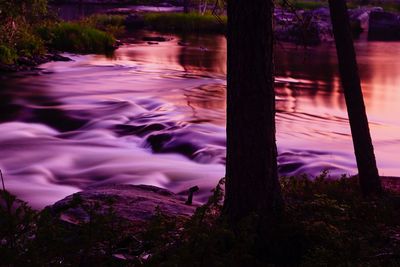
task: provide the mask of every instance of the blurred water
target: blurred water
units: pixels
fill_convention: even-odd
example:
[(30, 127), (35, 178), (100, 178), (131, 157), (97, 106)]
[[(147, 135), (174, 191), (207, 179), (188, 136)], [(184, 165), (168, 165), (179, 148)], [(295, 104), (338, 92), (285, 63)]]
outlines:
[[(194, 185), (202, 188), (196, 199), (202, 202), (208, 195), (210, 190), (224, 174), (225, 153), (226, 39), (219, 35), (173, 36), (171, 41), (154, 45), (138, 41), (120, 47), (112, 58), (97, 55), (71, 56), (74, 62), (54, 62), (43, 65), (39, 72), (17, 74), (0, 79), (0, 166), (5, 174), (7, 188), (37, 207), (42, 207), (85, 187), (110, 183), (149, 184), (164, 187), (179, 193)], [(327, 168), (333, 175), (354, 174), (356, 170), (344, 100), (339, 84), (334, 47), (330, 44), (310, 49), (280, 43), (277, 47), (276, 61), (277, 69), (277, 137), (281, 175), (307, 174), (315, 175)], [(366, 103), (380, 171), (382, 175), (398, 175), (397, 150), (400, 143), (400, 119), (398, 115), (400, 66), (396, 58), (400, 53), (400, 43), (361, 42), (356, 43)], [(179, 46), (178, 41), (187, 42), (189, 46)]]

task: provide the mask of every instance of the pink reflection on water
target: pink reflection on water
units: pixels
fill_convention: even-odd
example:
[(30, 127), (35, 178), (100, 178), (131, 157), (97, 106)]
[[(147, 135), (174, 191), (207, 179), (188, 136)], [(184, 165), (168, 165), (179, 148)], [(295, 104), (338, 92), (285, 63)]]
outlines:
[[(1, 80), (0, 103), (0, 144), (1, 148), (0, 165), (5, 171), (8, 187), (37, 207), (41, 207), (82, 188), (109, 183), (151, 184), (168, 188), (176, 192), (181, 192), (193, 185), (199, 185), (202, 189), (196, 200), (204, 200), (224, 173), (225, 152), (226, 41), (224, 36), (171, 36), (173, 40), (153, 46), (141, 41), (141, 35), (159, 35), (156, 33), (143, 32), (135, 36), (138, 42), (120, 47), (112, 58), (101, 56), (73, 56), (75, 62), (55, 62), (44, 65), (40, 75), (23, 75)], [(331, 44), (311, 49), (298, 48), (292, 45), (278, 46), (276, 55), (277, 77), (276, 81), (277, 103), (277, 137), (281, 175), (307, 173), (314, 176), (326, 168), (334, 174), (354, 174), (356, 170), (345, 104), (338, 77), (335, 50)], [(384, 175), (396, 175), (400, 172), (396, 157), (400, 142), (400, 118), (397, 113), (400, 94), (397, 89), (400, 65), (395, 56), (400, 54), (400, 44), (357, 42), (357, 47), (362, 81), (380, 172)]]

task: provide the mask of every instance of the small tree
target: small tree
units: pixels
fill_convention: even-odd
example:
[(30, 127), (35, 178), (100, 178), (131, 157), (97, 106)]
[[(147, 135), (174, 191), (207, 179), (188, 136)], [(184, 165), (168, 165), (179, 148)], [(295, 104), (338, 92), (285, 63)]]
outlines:
[(345, 0), (329, 0), (330, 9), (333, 31), (335, 39), (339, 65), (339, 69), (346, 102), (356, 158), (359, 174), (359, 181), (362, 192), (365, 196), (372, 195), (377, 195), (381, 194), (382, 190), (381, 182), (379, 176), (367, 117), (361, 88), (355, 51), (353, 42), (348, 12)]

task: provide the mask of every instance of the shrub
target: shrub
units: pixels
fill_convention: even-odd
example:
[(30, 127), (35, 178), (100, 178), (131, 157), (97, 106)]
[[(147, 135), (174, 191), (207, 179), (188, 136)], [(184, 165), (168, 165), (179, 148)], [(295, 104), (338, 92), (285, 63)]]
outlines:
[(110, 34), (79, 23), (62, 22), (50, 27), (43, 27), (38, 30), (41, 36), (48, 44), (52, 48), (61, 51), (81, 53), (106, 53), (112, 51), (114, 48), (115, 42), (115, 38)]
[(148, 13), (144, 15), (145, 24), (156, 30), (165, 31), (197, 32), (215, 32), (222, 33), (225, 31), (227, 22), (227, 16), (222, 16), (218, 18), (210, 14), (203, 15), (196, 13), (191, 13), (187, 14), (183, 13)]
[(399, 266), (400, 245), (395, 234), (399, 231), (398, 220), (400, 213), (397, 196), (389, 192), (383, 198), (369, 199), (364, 199), (360, 193), (357, 179), (345, 177), (339, 180), (332, 180), (326, 172), (312, 181), (306, 177), (281, 178), (282, 190), (286, 206), (283, 216), (278, 224), (267, 229), (269, 240), (259, 240), (258, 233), (265, 230), (259, 223), (258, 215), (252, 215), (240, 222), (238, 228), (234, 232), (228, 227), (224, 218), (220, 213), (222, 209), (220, 199), (213, 197), (218, 201), (212, 201), (201, 207), (187, 224), (182, 234), (171, 243), (171, 239), (166, 238), (166, 243), (159, 245), (160, 239), (156, 237), (152, 242), (158, 250), (153, 250), (154, 255), (148, 262), (148, 266), (185, 266), (189, 263), (194, 266)]
[(13, 64), (15, 61), (17, 57), (15, 50), (4, 45), (0, 45), (0, 63), (5, 64)]
[[(268, 238), (264, 240), (259, 239), (259, 232), (266, 229), (260, 223), (259, 216), (252, 215), (238, 223), (238, 227), (232, 231), (223, 215), (223, 193), (224, 179), (220, 182), (207, 203), (197, 209), (192, 218), (179, 220), (165, 216), (157, 209), (145, 232), (132, 235), (131, 226), (119, 220), (111, 206), (105, 214), (97, 214), (98, 207), (90, 202), (85, 204), (77, 195), (71, 205), (82, 207), (90, 220), (76, 224), (66, 224), (55, 217), (48, 208), (39, 213), (33, 211), (24, 203), (7, 193), (0, 191), (0, 259), (6, 259), (5, 264), (20, 266), (191, 266), (400, 266), (399, 218), (400, 214), (399, 196), (394, 193), (386, 192), (383, 197), (366, 199), (360, 194), (357, 179), (345, 177), (332, 181), (326, 172), (313, 180), (303, 177), (281, 178), (282, 192), (287, 206), (278, 224), (268, 227)], [(126, 255), (126, 259), (121, 262), (116, 261), (113, 253)], [(115, 200), (110, 199), (110, 204)]]
[(327, 2), (323, 1), (319, 1), (295, 0), (281, 0), (277, 3), (281, 6), (285, 7), (289, 6), (292, 7), (297, 10), (300, 9), (306, 10), (310, 10), (319, 8), (323, 7), (327, 7)]
[(28, 29), (26, 29), (19, 32), (18, 31), (15, 47), (19, 56), (24, 56), (29, 57), (42, 54), (46, 51), (43, 40), (38, 36)]
[(104, 31), (117, 37), (122, 35), (125, 31), (125, 20), (126, 16), (120, 15), (112, 15), (101, 14), (97, 14), (86, 18), (81, 22), (91, 27)]

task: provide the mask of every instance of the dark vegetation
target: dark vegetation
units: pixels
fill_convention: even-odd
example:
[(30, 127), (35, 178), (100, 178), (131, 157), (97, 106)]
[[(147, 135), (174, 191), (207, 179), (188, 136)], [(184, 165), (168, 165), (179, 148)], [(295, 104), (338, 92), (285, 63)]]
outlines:
[(13, 64), (21, 62), (21, 58), (26, 59), (24, 61), (40, 56), (53, 51), (65, 51), (83, 53), (103, 53), (111, 51), (115, 48), (115, 36), (120, 35), (123, 30), (123, 25), (120, 17), (116, 16), (111, 17), (107, 16), (97, 16), (77, 22), (72, 23), (59, 21), (47, 8), (47, 0), (28, 0), (18, 1), (0, 1), (0, 64)]
[(45, 43), (47, 47), (59, 51), (63, 51), (79, 53), (106, 53), (113, 50), (115, 42), (115, 38), (110, 34), (81, 23), (63, 22), (52, 25), (39, 28), (37, 31), (39, 35)]
[[(96, 15), (74, 22), (62, 22), (47, 7), (47, 0), (16, 0), (8, 1), (2, 0), (0, 4), (0, 64), (12, 64), (24, 62), (28, 59), (44, 55), (49, 52), (64, 51), (82, 53), (108, 53), (116, 47), (116, 38), (123, 36), (125, 29), (125, 22), (126, 16), (120, 15)], [(143, 13), (143, 22), (146, 27), (153, 30), (173, 32), (190, 32), (225, 33), (227, 26), (227, 17), (221, 7), (222, 0), (215, 14), (209, 10), (199, 13), (193, 9), (187, 13)], [(313, 9), (327, 6), (327, 1), (288, 0), (281, 0), (276, 3), (285, 8), (290, 7), (296, 9)], [(393, 1), (360, 1), (349, 1), (350, 8), (362, 5), (378, 5), (389, 11), (398, 11), (399, 5)], [(208, 6), (212, 9), (214, 1), (208, 1)], [(143, 1), (143, 4), (153, 4), (158, 2)], [(196, 6), (199, 1), (188, 1)]]
[(234, 232), (228, 225), (225, 217), (221, 216), (222, 209), (224, 180), (216, 187), (213, 195), (205, 205), (197, 209), (196, 213), (188, 220), (166, 217), (159, 209), (143, 231), (137, 231), (119, 219), (111, 208), (107, 214), (97, 214), (94, 206), (86, 205), (86, 209), (91, 216), (87, 222), (77, 225), (58, 220), (46, 209), (40, 212), (34, 211), (26, 204), (5, 191), (0, 191), (0, 252), (1, 266), (74, 266), (188, 266), (193, 266), (400, 266), (400, 196), (393, 192), (386, 191), (382, 198), (365, 199), (359, 191), (357, 179), (345, 177), (339, 180), (331, 180), (326, 172), (312, 181), (305, 177), (296, 177), (282, 178), (280, 182), (284, 199), (286, 205), (279, 224), (274, 225), (269, 240), (260, 240), (255, 223), (258, 219), (256, 214), (251, 214), (241, 220)]
[[(339, 180), (331, 180), (325, 172), (312, 182), (306, 177), (294, 177), (278, 179), (277, 172), (275, 137), (273, 74), (272, 1), (259, 1), (259, 5), (250, 5), (244, 0), (235, 0), (228, 11), (230, 21), (228, 27), (228, 123), (227, 192), (222, 191), (226, 180), (220, 182), (209, 201), (188, 220), (166, 217), (159, 209), (145, 228), (139, 231), (125, 221), (121, 221), (111, 208), (104, 214), (96, 213), (97, 207), (89, 204), (83, 206), (89, 217), (87, 221), (77, 223), (60, 220), (48, 209), (38, 212), (3, 189), (0, 193), (0, 265), (8, 266), (263, 266), (400, 266), (400, 198), (397, 192), (381, 191), (380, 184), (372, 182), (370, 186), (377, 192), (364, 192), (363, 177), (379, 179), (374, 164), (364, 164), (375, 173), (365, 176), (359, 163), (361, 179), (344, 177)], [(123, 33), (123, 17), (100, 15), (77, 22), (60, 22), (46, 11), (46, 0), (26, 0), (22, 1), (0, 1), (1, 14), (0, 59), (3, 64), (12, 64), (22, 57), (33, 57), (53, 50), (86, 53), (106, 53), (114, 48), (115, 36)], [(186, 14), (145, 14), (146, 24), (158, 30), (191, 31), (224, 31), (226, 17), (216, 21), (213, 15)], [(314, 8), (322, 2), (295, 1), (295, 7)], [(340, 44), (349, 45), (352, 33), (348, 30), (343, 34), (347, 41)], [(371, 141), (367, 134), (359, 132), (359, 138), (369, 138), (362, 146)], [(356, 69), (356, 62), (350, 62), (348, 68)], [(356, 101), (349, 101), (347, 105), (354, 105)], [(355, 72), (350, 78), (358, 78)], [(83, 201), (76, 197), (75, 203)], [(368, 124), (365, 117), (362, 122)]]
[[(397, 0), (351, 0), (347, 2), (348, 7), (352, 9), (362, 6), (376, 7), (377, 6), (382, 7), (385, 11), (392, 12), (400, 12), (400, 6)], [(277, 5), (286, 6), (288, 2), (293, 8), (298, 9), (310, 10), (323, 7), (328, 7), (328, 1), (324, 0), (278, 0)]]
[(217, 17), (211, 14), (187, 13), (149, 13), (144, 15), (144, 21), (146, 26), (152, 29), (162, 31), (187, 32), (195, 32), (218, 33), (225, 33), (226, 29), (227, 21), (227, 16), (221, 16)]

